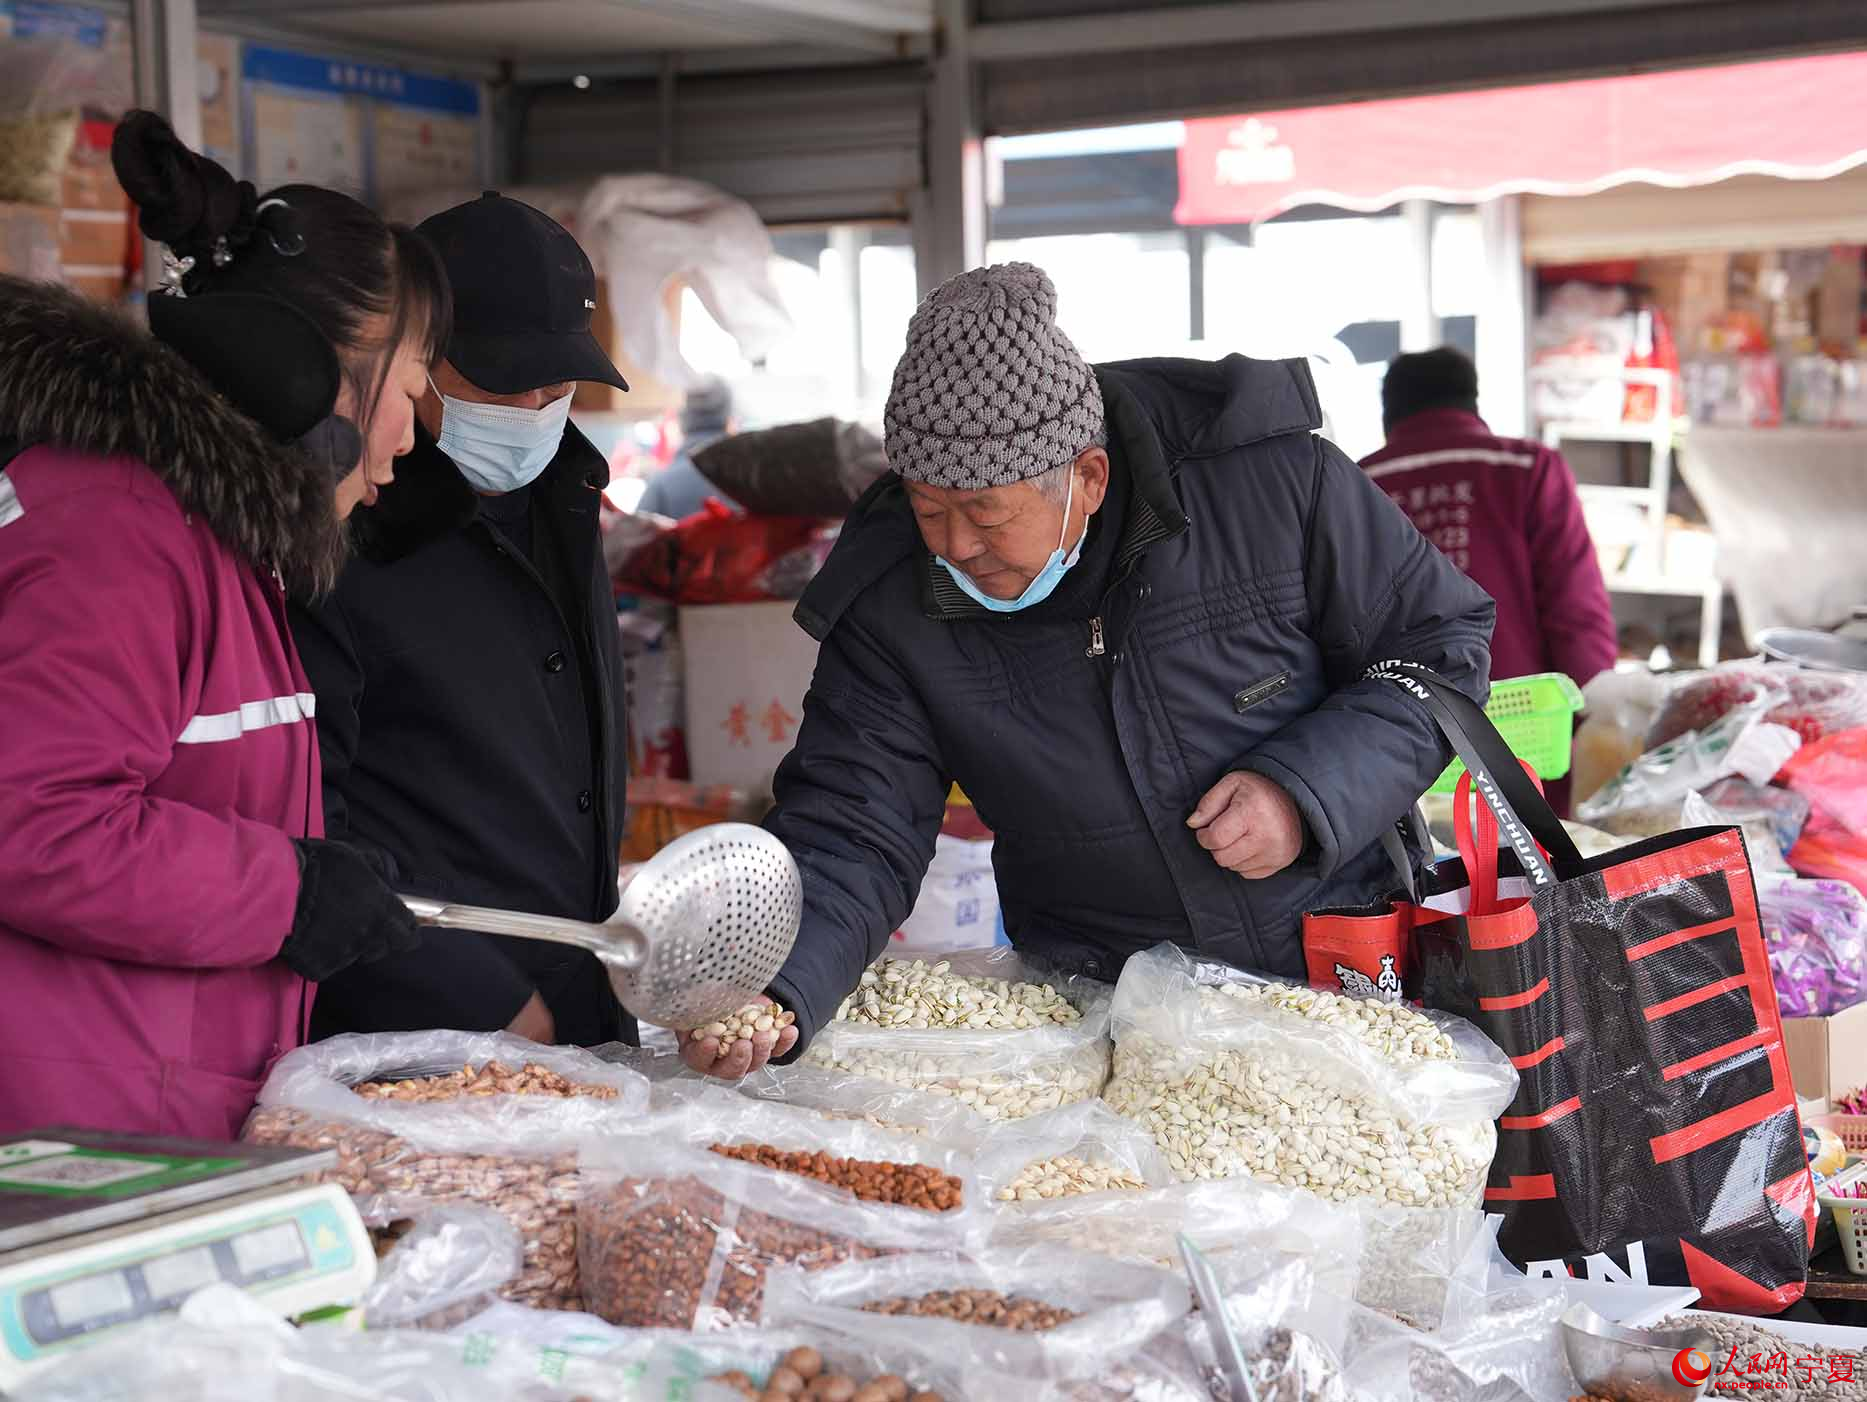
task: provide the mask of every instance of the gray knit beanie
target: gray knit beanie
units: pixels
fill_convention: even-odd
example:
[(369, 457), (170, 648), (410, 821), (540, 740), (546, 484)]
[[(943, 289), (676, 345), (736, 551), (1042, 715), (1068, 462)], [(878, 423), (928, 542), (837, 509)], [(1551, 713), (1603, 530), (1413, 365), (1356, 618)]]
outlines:
[(1014, 263), (971, 271), (947, 281), (923, 302), (910, 321), (906, 349), (896, 369), (885, 413), (886, 452), (890, 465), (905, 478), (940, 487), (975, 491), (1030, 479), (1072, 462), (1089, 447), (1106, 445), (1104, 405), (1095, 374), (1055, 323), (1057, 295), (1049, 276), (1032, 264)]

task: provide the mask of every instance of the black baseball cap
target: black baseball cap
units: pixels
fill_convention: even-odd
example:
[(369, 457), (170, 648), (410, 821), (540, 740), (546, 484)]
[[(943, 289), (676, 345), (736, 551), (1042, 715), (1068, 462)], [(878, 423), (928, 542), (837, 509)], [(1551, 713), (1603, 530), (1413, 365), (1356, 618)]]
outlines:
[(453, 290), (454, 323), (445, 358), (472, 383), (493, 394), (512, 395), (563, 382), (601, 382), (626, 391), (629, 387), (589, 328), (596, 305), (596, 279), (589, 260), (573, 236), (549, 216), (530, 206), (492, 192), (429, 218), (418, 227), (440, 254)]

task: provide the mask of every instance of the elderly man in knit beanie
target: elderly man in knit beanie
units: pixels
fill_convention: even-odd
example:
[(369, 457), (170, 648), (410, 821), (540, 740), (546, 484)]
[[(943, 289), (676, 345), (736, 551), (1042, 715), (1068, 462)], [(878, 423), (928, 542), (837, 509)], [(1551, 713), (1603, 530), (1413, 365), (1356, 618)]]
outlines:
[(1382, 841), (1450, 758), (1435, 725), (1407, 694), (1365, 674), (1388, 658), (1421, 662), (1482, 702), (1493, 607), (1336, 448), (1315, 434), (1321, 415), (1306, 362), (1159, 360), (1088, 366), (1056, 323), (1056, 290), (1038, 268), (1018, 264), (969, 272), (938, 289), (915, 313), (885, 412), (890, 472), (853, 507), (837, 545), (795, 612), (821, 649), (795, 749), (779, 769), (768, 827), (786, 842), (804, 873), (804, 924), (769, 996), (796, 1014), (796, 1026), (722, 1051), (712, 1039), (683, 1039), (689, 1064), (727, 1078), (800, 1050), (830, 1020), (913, 906), (955, 781), (996, 834), (994, 860), (1007, 933), (1018, 951), (1048, 968), (1113, 981), (1129, 954), (1167, 941), (1273, 975), (1303, 976), (1300, 918), (1309, 909), (1367, 904), (1398, 881)]

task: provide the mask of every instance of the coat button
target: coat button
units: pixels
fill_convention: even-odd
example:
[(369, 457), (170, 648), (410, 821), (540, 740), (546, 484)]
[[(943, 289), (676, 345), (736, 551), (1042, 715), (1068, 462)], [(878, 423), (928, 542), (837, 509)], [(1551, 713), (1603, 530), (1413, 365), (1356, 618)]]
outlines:
[(563, 671), (566, 664), (565, 654), (561, 651), (552, 651), (544, 660), (544, 667), (547, 672), (555, 674)]
[(588, 813), (592, 807), (592, 795), (590, 791), (586, 790), (579, 793), (577, 800), (577, 805), (579, 813)]
[(1151, 587), (1147, 582), (1142, 582), (1137, 586), (1136, 596), (1138, 601), (1144, 602), (1150, 597), (1151, 591)]
[(1081, 972), (1087, 978), (1099, 980), (1103, 972), (1103, 966), (1101, 961), (1092, 959), (1087, 961), (1083, 964)]

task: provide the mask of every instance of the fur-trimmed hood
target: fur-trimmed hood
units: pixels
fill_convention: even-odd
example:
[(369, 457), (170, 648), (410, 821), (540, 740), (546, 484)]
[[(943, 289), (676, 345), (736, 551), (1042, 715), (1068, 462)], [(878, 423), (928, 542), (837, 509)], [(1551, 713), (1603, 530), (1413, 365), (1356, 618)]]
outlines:
[(221, 541), (260, 569), (279, 571), (289, 591), (301, 598), (331, 589), (345, 557), (345, 536), (336, 518), (331, 473), (302, 452), (277, 442), (220, 396), (193, 367), (121, 313), (98, 307), (65, 288), (0, 276), (0, 437), (20, 449), (47, 444), (99, 457), (131, 457), (143, 463), (169, 488), (185, 511), (201, 516)]

